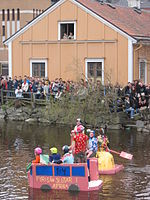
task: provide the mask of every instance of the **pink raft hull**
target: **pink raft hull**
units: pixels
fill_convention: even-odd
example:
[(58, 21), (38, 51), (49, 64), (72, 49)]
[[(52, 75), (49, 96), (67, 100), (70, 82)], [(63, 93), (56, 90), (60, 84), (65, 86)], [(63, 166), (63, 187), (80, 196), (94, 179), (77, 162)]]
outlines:
[[(88, 167), (86, 163), (70, 164), (59, 164), (61, 165), (53, 164), (46, 165), (40, 164), (32, 164), (32, 166), (29, 172), (28, 173), (28, 178), (29, 186), (32, 188), (46, 189), (48, 190), (55, 189), (59, 190), (80, 191), (92, 191), (99, 190), (102, 186), (102, 182), (103, 181), (99, 180), (98, 169), (97, 159), (90, 159), (90, 164), (89, 173), (88, 171)], [(88, 180), (88, 172), (90, 175), (90, 183)]]
[(102, 175), (111, 175), (115, 174), (124, 169), (124, 166), (122, 165), (115, 164), (115, 168), (114, 168), (110, 170), (99, 170), (99, 174)]

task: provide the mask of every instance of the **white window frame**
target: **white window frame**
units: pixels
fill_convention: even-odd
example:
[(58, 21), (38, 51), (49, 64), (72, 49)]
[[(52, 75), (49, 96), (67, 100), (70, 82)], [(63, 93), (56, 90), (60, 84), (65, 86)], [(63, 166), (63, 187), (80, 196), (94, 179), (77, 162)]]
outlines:
[(30, 62), (30, 77), (32, 77), (32, 63), (45, 63), (45, 77), (47, 77), (47, 59), (31, 59)]
[(139, 62), (139, 79), (141, 79), (140, 74), (140, 64), (141, 62), (145, 62), (145, 84), (147, 84), (147, 60), (145, 59), (140, 59)]
[[(62, 22), (58, 22), (58, 40), (61, 40), (61, 24), (74, 24), (74, 39), (72, 40), (76, 40), (76, 21), (60, 21)], [(68, 38), (68, 40), (69, 40), (69, 39)]]
[(88, 78), (88, 63), (91, 62), (97, 62), (95, 63), (100, 62), (102, 63), (102, 83), (104, 86), (104, 59), (99, 58), (101, 59), (96, 59), (92, 58), (94, 59), (85, 59), (85, 76), (87, 80)]

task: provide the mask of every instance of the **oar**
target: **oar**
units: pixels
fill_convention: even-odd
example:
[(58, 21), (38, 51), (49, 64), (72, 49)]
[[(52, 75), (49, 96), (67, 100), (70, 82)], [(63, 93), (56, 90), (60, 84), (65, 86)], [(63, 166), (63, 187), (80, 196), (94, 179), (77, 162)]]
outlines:
[(123, 151), (119, 152), (112, 150), (108, 150), (112, 153), (114, 153), (118, 155), (123, 158), (125, 158), (131, 160), (132, 160), (133, 156), (132, 154), (127, 153)]
[(27, 165), (26, 170), (27, 173), (30, 169), (32, 165), (32, 162), (31, 162)]

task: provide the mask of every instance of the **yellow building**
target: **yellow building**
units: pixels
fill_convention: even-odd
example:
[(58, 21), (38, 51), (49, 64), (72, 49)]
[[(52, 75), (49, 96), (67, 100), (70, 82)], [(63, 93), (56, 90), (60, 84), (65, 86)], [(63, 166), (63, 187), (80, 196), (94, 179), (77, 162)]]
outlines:
[(123, 85), (129, 81), (131, 82), (135, 79), (142, 79), (145, 83), (150, 81), (149, 61), (150, 53), (150, 26), (148, 25), (150, 22), (150, 13), (131, 8), (115, 7), (110, 4), (99, 3), (99, 2), (92, 0), (61, 0), (51, 6), (36, 18), (29, 23), (12, 36), (3, 43), (8, 46), (9, 52), (9, 76), (24, 76), (25, 74), (29, 76), (48, 77), (52, 80), (58, 77), (65, 79), (79, 80), (81, 78), (91, 78), (94, 80), (100, 79), (104, 85), (104, 83), (112, 82), (114, 85), (117, 82)]

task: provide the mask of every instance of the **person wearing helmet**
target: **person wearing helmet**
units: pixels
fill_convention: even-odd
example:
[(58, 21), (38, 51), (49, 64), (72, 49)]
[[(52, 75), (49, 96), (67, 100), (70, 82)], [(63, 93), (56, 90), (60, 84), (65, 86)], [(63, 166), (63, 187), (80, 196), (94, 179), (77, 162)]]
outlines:
[(33, 163), (40, 163), (40, 154), (42, 154), (42, 149), (40, 147), (36, 147), (34, 151), (34, 154), (36, 159), (31, 162)]
[(64, 152), (64, 154), (62, 158), (61, 159), (63, 163), (68, 164), (73, 164), (74, 162), (74, 158), (71, 152), (69, 152), (70, 149), (68, 145), (64, 145), (62, 149)]
[(89, 130), (89, 140), (88, 149), (86, 153), (87, 153), (87, 158), (91, 157), (95, 157), (96, 156), (97, 148), (97, 138), (95, 136), (95, 131), (91, 130)]
[(55, 163), (59, 164), (60, 162), (61, 157), (59, 153), (58, 152), (57, 148), (56, 147), (52, 147), (51, 149), (50, 147), (51, 155), (49, 156), (49, 160), (51, 163)]

